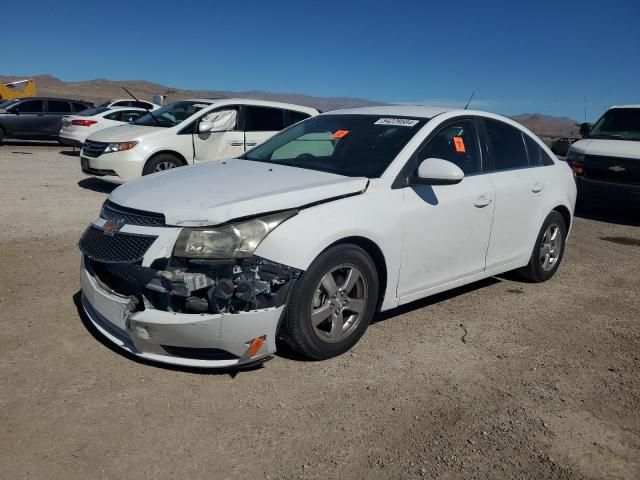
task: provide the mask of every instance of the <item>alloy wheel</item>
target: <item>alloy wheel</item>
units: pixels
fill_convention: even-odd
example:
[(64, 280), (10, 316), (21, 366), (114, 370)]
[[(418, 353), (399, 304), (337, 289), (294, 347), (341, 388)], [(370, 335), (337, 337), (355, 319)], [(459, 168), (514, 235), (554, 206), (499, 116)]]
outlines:
[(364, 314), (367, 303), (367, 286), (365, 277), (359, 268), (350, 264), (344, 264), (333, 268), (322, 277), (316, 289), (312, 300), (311, 311), (311, 322), (314, 332), (319, 339), (329, 343), (339, 342), (350, 336), (356, 329)]

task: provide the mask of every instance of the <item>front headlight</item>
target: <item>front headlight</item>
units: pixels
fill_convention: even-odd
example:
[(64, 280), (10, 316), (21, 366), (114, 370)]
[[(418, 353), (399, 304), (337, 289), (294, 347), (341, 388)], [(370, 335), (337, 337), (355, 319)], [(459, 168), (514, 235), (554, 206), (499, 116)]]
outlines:
[(279, 225), (286, 220), (297, 214), (297, 210), (291, 210), (249, 220), (219, 228), (200, 229), (184, 228), (179, 235), (174, 248), (174, 256), (193, 258), (238, 258), (251, 256), (260, 243)]
[(130, 141), (128, 142), (110, 143), (105, 149), (103, 153), (109, 153), (121, 151), (129, 150), (135, 147), (138, 142), (136, 141)]
[(567, 154), (565, 161), (569, 162), (573, 162), (571, 163), (579, 162), (583, 162), (584, 160), (585, 155), (583, 153), (579, 153), (572, 149), (571, 148)]

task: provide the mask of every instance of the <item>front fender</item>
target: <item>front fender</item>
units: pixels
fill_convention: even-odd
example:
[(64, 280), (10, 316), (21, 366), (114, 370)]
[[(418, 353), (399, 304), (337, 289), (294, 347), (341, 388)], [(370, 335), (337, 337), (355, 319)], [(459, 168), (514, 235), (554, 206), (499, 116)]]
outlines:
[(376, 244), (383, 253), (387, 272), (387, 284), (385, 288), (385, 299), (381, 309), (387, 309), (397, 305), (396, 291), (402, 252), (402, 234), (400, 210), (403, 196), (402, 189), (391, 189), (388, 181), (378, 180), (372, 182), (365, 193), (332, 201), (301, 210), (298, 214), (277, 227), (258, 247), (254, 253), (258, 256), (302, 270), (307, 270), (316, 257), (331, 245), (349, 237), (362, 237)]

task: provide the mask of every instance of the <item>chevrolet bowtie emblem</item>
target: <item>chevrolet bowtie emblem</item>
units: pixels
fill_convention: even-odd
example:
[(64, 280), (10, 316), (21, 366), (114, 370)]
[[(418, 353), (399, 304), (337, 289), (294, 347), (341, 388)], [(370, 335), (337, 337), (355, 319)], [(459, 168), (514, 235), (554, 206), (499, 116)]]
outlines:
[(616, 166), (613, 166), (609, 167), (609, 170), (615, 172), (621, 172), (626, 170), (626, 168), (622, 166), (614, 165)]
[(120, 218), (115, 219), (111, 219), (106, 222), (105, 223), (102, 228), (105, 235), (113, 236), (115, 232), (119, 231), (125, 223), (124, 219)]

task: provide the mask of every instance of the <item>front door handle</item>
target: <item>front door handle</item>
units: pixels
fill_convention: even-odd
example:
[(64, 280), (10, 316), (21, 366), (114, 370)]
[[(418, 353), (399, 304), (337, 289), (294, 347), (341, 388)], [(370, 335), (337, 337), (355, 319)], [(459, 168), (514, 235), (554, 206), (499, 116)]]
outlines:
[(257, 142), (247, 142), (246, 145), (248, 147), (252, 146), (256, 146), (257, 144)]
[(532, 187), (532, 192), (534, 193), (538, 193), (542, 191), (544, 189), (544, 185), (542, 183), (536, 182)]
[(490, 204), (492, 200), (488, 197), (486, 195), (482, 195), (478, 197), (474, 203), (475, 207), (482, 208), (487, 206), (490, 205)]
[(238, 147), (242, 147), (243, 146), (243, 142), (239, 141), (231, 141), (228, 143), (232, 146)]

